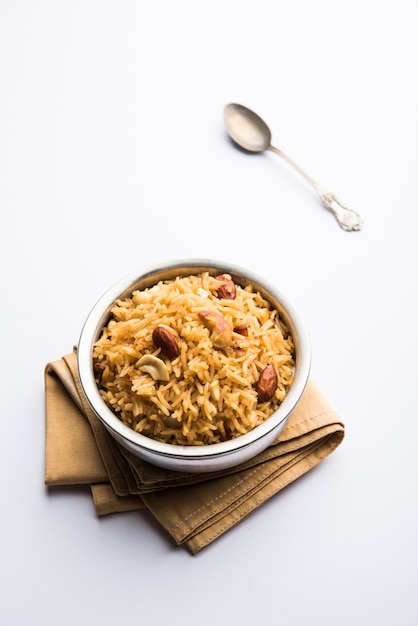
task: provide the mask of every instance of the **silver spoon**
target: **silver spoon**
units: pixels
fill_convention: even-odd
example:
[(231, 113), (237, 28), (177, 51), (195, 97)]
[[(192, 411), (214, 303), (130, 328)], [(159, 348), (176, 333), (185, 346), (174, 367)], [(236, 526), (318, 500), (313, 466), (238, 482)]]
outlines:
[(242, 105), (231, 103), (224, 107), (224, 119), (227, 130), (232, 140), (242, 148), (250, 152), (261, 152), (267, 150), (271, 150), (280, 156), (300, 174), (304, 177), (307, 182), (315, 189), (324, 205), (333, 213), (339, 224), (346, 231), (360, 230), (363, 221), (358, 213), (342, 205), (332, 193), (326, 190), (303, 170), (292, 160), (280, 150), (271, 145), (271, 131), (264, 121), (255, 113)]

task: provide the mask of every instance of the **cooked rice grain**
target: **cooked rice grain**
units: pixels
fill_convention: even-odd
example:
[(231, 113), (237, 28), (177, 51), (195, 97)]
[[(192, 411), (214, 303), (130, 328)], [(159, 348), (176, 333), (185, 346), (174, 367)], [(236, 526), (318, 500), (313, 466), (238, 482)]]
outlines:
[[(294, 341), (288, 329), (276, 310), (252, 286), (236, 287), (236, 296), (234, 300), (218, 299), (219, 281), (208, 273), (199, 274), (162, 282), (142, 291), (134, 291), (131, 297), (116, 302), (111, 311), (112, 316), (94, 347), (93, 355), (97, 383), (103, 400), (119, 418), (137, 432), (159, 441), (173, 444), (192, 445), (212, 444), (231, 439), (246, 433), (266, 420), (280, 405), (293, 382), (294, 370)], [(210, 331), (203, 325), (198, 313), (208, 309), (216, 311), (228, 321), (232, 328), (245, 323), (248, 330), (247, 336), (234, 333), (231, 345), (221, 351), (212, 345)], [(172, 362), (153, 345), (152, 332), (159, 325), (169, 327), (179, 342), (179, 354)], [(274, 365), (278, 378), (278, 386), (272, 401), (259, 404), (255, 387), (261, 373), (268, 364)], [(169, 382), (155, 381), (149, 374), (137, 369), (138, 360), (146, 354), (151, 354), (163, 360), (169, 372)]]

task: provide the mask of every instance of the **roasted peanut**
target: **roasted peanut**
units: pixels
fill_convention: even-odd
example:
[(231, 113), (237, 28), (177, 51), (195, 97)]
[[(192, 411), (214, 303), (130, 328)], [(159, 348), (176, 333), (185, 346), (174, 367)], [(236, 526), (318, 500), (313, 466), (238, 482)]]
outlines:
[(216, 294), (219, 299), (235, 299), (236, 295), (236, 287), (230, 276), (226, 274), (222, 275), (216, 276), (216, 280), (222, 282), (221, 286), (217, 290)]
[(170, 360), (174, 360), (179, 354), (179, 348), (177, 340), (174, 335), (170, 329), (164, 326), (159, 326), (154, 329), (152, 334), (153, 344), (158, 348), (160, 348), (161, 352)]
[(105, 366), (102, 362), (96, 361), (95, 360), (93, 367), (95, 373), (100, 374), (104, 371), (105, 367)]
[(256, 390), (258, 394), (258, 399), (260, 403), (267, 402), (273, 398), (278, 385), (278, 379), (276, 371), (273, 365), (269, 364), (264, 369), (261, 373), (256, 386)]
[(214, 347), (221, 348), (225, 348), (231, 343), (232, 337), (232, 328), (226, 319), (216, 311), (210, 310), (199, 311), (199, 316), (202, 322), (211, 332), (211, 340)]
[(246, 324), (239, 324), (233, 328), (233, 332), (234, 332), (243, 336), (248, 336), (248, 328)]

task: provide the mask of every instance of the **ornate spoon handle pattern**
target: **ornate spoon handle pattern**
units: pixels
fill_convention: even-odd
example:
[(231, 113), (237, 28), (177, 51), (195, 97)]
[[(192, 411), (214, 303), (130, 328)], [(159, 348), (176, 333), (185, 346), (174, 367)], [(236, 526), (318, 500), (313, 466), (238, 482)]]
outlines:
[(339, 224), (345, 231), (355, 231), (360, 230), (363, 224), (363, 221), (359, 214), (353, 210), (348, 208), (341, 204), (337, 198), (331, 192), (324, 192), (319, 194), (324, 205), (333, 213)]

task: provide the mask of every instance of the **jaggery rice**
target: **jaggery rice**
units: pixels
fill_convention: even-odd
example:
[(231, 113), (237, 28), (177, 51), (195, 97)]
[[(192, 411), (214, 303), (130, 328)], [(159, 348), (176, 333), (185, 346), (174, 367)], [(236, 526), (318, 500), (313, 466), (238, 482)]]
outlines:
[[(116, 301), (111, 310), (111, 317), (94, 346), (93, 357), (96, 380), (102, 399), (122, 421), (137, 432), (161, 442), (185, 445), (213, 444), (241, 436), (266, 420), (280, 405), (293, 382), (295, 361), (293, 337), (278, 313), (251, 285), (243, 287), (235, 285), (234, 297), (220, 298), (222, 279), (204, 272), (199, 274), (162, 281), (149, 288), (134, 291), (130, 297)], [(212, 329), (205, 325), (201, 313), (209, 311), (221, 316), (232, 330), (227, 346), (214, 347)], [(264, 369), (272, 365), (277, 375), (277, 387), (270, 401), (260, 402), (257, 391), (257, 383)], [(168, 358), (154, 342), (153, 331), (158, 327), (163, 327), (162, 333), (174, 337), (178, 350)], [(154, 361), (162, 366), (169, 380), (153, 377), (151, 369), (137, 364)]]

